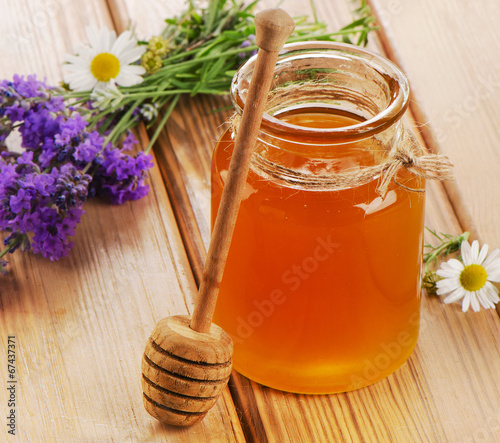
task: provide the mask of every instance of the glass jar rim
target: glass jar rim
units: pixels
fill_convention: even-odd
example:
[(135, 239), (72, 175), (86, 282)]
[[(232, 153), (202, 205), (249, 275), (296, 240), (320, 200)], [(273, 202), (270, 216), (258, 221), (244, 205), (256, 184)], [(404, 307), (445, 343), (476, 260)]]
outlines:
[[(314, 55), (335, 59), (351, 60), (360, 63), (385, 79), (389, 89), (389, 101), (387, 106), (372, 117), (356, 124), (337, 128), (325, 128), (305, 127), (285, 122), (266, 112), (263, 116), (262, 126), (274, 133), (294, 133), (314, 138), (322, 136), (334, 141), (337, 137), (344, 139), (362, 139), (385, 130), (400, 119), (408, 107), (410, 91), (408, 79), (401, 69), (391, 61), (380, 55), (355, 45), (337, 42), (312, 41), (285, 44), (279, 55), (276, 69), (295, 60)], [(231, 99), (237, 112), (241, 114), (245, 101), (244, 91), (240, 89), (241, 82), (250, 76), (253, 70), (256, 59), (256, 54), (239, 68), (233, 78), (231, 86)]]

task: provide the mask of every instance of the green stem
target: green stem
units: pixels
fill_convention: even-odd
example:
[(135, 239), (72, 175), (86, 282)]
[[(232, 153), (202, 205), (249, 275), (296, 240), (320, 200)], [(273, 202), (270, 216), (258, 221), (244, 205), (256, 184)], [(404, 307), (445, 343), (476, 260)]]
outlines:
[(154, 133), (145, 151), (146, 155), (149, 152), (156, 141), (170, 115), (175, 107), (180, 97), (180, 94), (173, 98), (167, 110), (162, 119), (156, 128)]
[(116, 134), (121, 134), (123, 131), (123, 125), (127, 125), (128, 121), (137, 107), (141, 104), (141, 100), (136, 100), (130, 107), (124, 115), (120, 120), (120, 121), (112, 130), (106, 137), (103, 144), (103, 150), (109, 142), (114, 142)]
[[(424, 274), (426, 274), (431, 263), (435, 262), (437, 259), (437, 257), (444, 253), (444, 257), (450, 253), (460, 249), (461, 243), (468, 240), (470, 233), (467, 231), (460, 235), (452, 238), (448, 241), (443, 243), (439, 246), (432, 249), (432, 251), (424, 255), (423, 260), (425, 265), (424, 270)], [(428, 229), (431, 233), (441, 241), (444, 239), (438, 235), (432, 230)], [(449, 238), (451, 236), (444, 236)]]
[(21, 234), (11, 240), (7, 246), (0, 252), (0, 259), (4, 257), (11, 249), (17, 247), (23, 240), (25, 236), (24, 234)]
[(142, 99), (159, 97), (163, 96), (176, 95), (187, 93), (191, 93), (191, 89), (175, 89), (170, 90), (165, 90), (156, 92), (146, 93), (129, 93), (123, 96), (127, 98)]
[(11, 248), (12, 250), (12, 246), (9, 242), (9, 246), (8, 244), (0, 253), (0, 259), (4, 257), (8, 252)]
[[(159, 73), (163, 71), (172, 69), (172, 67), (189, 66), (193, 64), (202, 63), (205, 61), (215, 60), (220, 58), (222, 54), (208, 55), (183, 61), (179, 63), (171, 63), (178, 59), (183, 59), (190, 55), (189, 51), (188, 53), (177, 54), (166, 59), (166, 64), (156, 73), (149, 78), (158, 77), (162, 77)], [(288, 38), (287, 43), (300, 41), (304, 41), (305, 39), (318, 38), (322, 38), (345, 35), (357, 33), (364, 30), (346, 29), (333, 32), (315, 34), (311, 36), (304, 36), (304, 35)], [(236, 55), (243, 52), (251, 52), (258, 49), (257, 45), (252, 45), (247, 47), (224, 51), (224, 56)], [(199, 52), (197, 49), (190, 52)]]
[(317, 13), (315, 5), (314, 0), (310, 0), (310, 6), (313, 13), (313, 16), (315, 24), (317, 24), (319, 23), (317, 15)]
[[(103, 142), (102, 148), (100, 152), (103, 152), (106, 147), (108, 143), (116, 141), (114, 139), (117, 134), (120, 136), (124, 131), (124, 127), (126, 128), (127, 123), (135, 109), (140, 103), (140, 101), (135, 101), (125, 114), (120, 120), (120, 121), (105, 138)], [(88, 162), (82, 170), (84, 174), (91, 168), (92, 162)]]

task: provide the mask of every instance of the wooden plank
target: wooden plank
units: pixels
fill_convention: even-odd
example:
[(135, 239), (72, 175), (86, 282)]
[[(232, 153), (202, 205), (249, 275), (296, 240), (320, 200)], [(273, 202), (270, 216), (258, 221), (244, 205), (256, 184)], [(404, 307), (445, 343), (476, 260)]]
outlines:
[[(499, 430), (500, 383), (497, 376), (499, 369), (500, 335), (498, 319), (491, 311), (464, 315), (458, 305), (446, 306), (437, 298), (424, 296), (422, 302), (422, 330), (417, 348), (407, 364), (390, 377), (372, 386), (346, 394), (323, 396), (294, 395), (263, 387), (236, 373), (232, 376), (231, 392), (242, 418), (245, 434), (250, 441), (354, 441), (493, 441)], [(175, 188), (174, 210), (178, 220), (182, 219), (184, 241), (191, 244), (195, 274), (201, 269), (204, 252), (199, 250), (209, 240), (209, 172), (210, 156), (227, 114), (213, 114), (212, 110), (228, 103), (225, 99), (201, 98), (182, 100), (161, 136), (158, 147), (165, 177)], [(442, 232), (458, 233), (463, 229), (443, 187), (438, 184), (428, 184), (426, 224)], [(333, 29), (348, 21), (348, 4), (339, 0), (334, 2), (317, 2), (319, 17), (329, 22)], [(306, 12), (307, 1), (284, 1), (281, 6), (291, 11)], [(272, 2), (262, 1), (260, 7), (270, 6)], [(127, 5), (135, 5), (134, 0), (127, 0)], [(375, 40), (371, 47), (378, 50)]]
[[(119, 206), (110, 205), (102, 201), (88, 201), (85, 207), (86, 213), (75, 237), (75, 247), (68, 258), (53, 262), (31, 254), (14, 254), (9, 267), (11, 273), (0, 281), (0, 361), (2, 366), (0, 403), (3, 409), (7, 404), (6, 378), (7, 336), (15, 335), (18, 388), (16, 392), (18, 441), (167, 441), (171, 442), (226, 441), (243, 441), (243, 435), (228, 389), (203, 422), (189, 429), (174, 429), (160, 424), (146, 413), (143, 407), (140, 383), (140, 363), (146, 341), (158, 320), (167, 315), (191, 311), (196, 287), (158, 167), (154, 167), (149, 177), (150, 193), (144, 199)], [(61, 77), (61, 63), (64, 53), (71, 52), (74, 45), (85, 40), (84, 24), (110, 25), (111, 21), (107, 4), (98, 0), (81, 3), (71, 0), (55, 0), (51, 3), (25, 0), (14, 3), (2, 0), (0, 4), (1, 17), (7, 17), (0, 35), (2, 55), (1, 78), (10, 78), (14, 73), (29, 74), (35, 72), (55, 84)], [(147, 145), (147, 135), (141, 131), (142, 146)]]
[[(380, 36), (386, 52), (403, 67), (411, 80), (414, 100), (411, 105), (426, 143), (432, 151), (447, 153), (454, 162), (457, 181), (445, 184), (445, 188), (464, 229), (470, 231), (473, 237), (490, 244), (495, 248), (500, 244), (500, 231), (497, 223), (500, 207), (497, 199), (491, 199), (485, 189), (495, 188), (498, 175), (495, 168), (499, 155), (497, 147), (500, 139), (496, 116), (500, 107), (500, 82), (497, 77), (500, 64), (498, 35), (496, 23), (500, 17), (500, 6), (495, 2), (489, 2), (472, 9), (467, 3), (456, 9), (455, 1), (439, 2), (425, 1), (416, 5), (395, 0), (368, 0), (383, 27)], [(496, 309), (500, 316), (500, 304)], [(428, 81), (430, 72), (432, 81)]]
[(463, 202), (457, 202), (460, 217), (467, 229), (477, 230), (477, 235), (494, 247), (500, 246), (500, 231), (498, 227), (500, 205), (492, 190), (498, 182), (497, 164), (500, 160), (500, 133), (497, 117), (500, 111), (500, 83), (498, 75), (500, 67), (500, 41), (498, 37), (498, 22), (500, 18), (500, 4), (496, 2), (483, 2), (479, 3), (425, 0), (417, 2), (394, 0), (370, 0), (383, 26), (382, 38), (387, 51), (399, 62), (409, 77), (413, 91), (412, 107), (426, 142), (433, 150), (447, 153), (455, 164), (456, 186), (450, 190), (453, 198)]
[[(391, 377), (363, 390), (335, 396), (308, 396), (285, 393), (263, 387), (236, 373), (233, 374), (231, 389), (236, 405), (242, 414), (247, 438), (252, 441), (287, 441), (313, 434), (317, 441), (453, 441), (464, 436), (475, 437), (478, 425), (484, 422), (483, 413), (490, 419), (489, 423), (498, 418), (495, 407), (500, 390), (494, 374), (500, 369), (498, 358), (500, 343), (500, 332), (496, 316), (491, 312), (484, 312), (472, 317), (463, 316), (458, 306), (445, 306), (435, 297), (424, 296), (422, 302), (422, 329), (419, 343), (410, 361)], [(182, 115), (171, 120), (165, 134), (178, 157), (183, 159), (181, 171), (185, 179), (187, 188), (191, 187), (192, 174), (198, 169), (191, 165), (203, 164), (206, 153), (200, 153), (200, 145), (192, 146), (185, 135), (195, 130), (195, 124), (185, 124), (189, 111), (188, 103), (182, 104), (177, 111)], [(460, 232), (461, 228), (442, 186), (430, 182), (428, 189), (426, 224), (444, 232)], [(197, 203), (205, 195), (208, 200), (208, 188), (202, 193), (197, 187), (202, 180), (199, 176), (193, 179)], [(468, 331), (460, 336), (464, 341), (459, 346), (455, 339), (456, 331)], [(471, 379), (477, 382), (467, 393), (462, 392), (464, 384), (470, 387)], [(443, 383), (443, 367), (446, 368), (447, 385)], [(176, 126), (180, 121), (185, 127), (181, 133)], [(201, 98), (192, 105), (198, 107), (205, 101)], [(455, 414), (463, 418), (458, 424), (454, 418)], [(208, 201), (199, 203), (200, 209), (208, 205)], [(209, 224), (208, 214), (202, 224)], [(450, 352), (450, 342), (456, 347)], [(488, 381), (483, 386), (482, 376)], [(202, 177), (209, 173), (204, 170)], [(465, 350), (472, 346), (470, 353)]]
[[(309, 396), (286, 393), (263, 387), (236, 373), (232, 377), (231, 392), (243, 419), (245, 434), (250, 441), (302, 441), (312, 437), (316, 441), (474, 441), (481, 438), (492, 439), (498, 431), (500, 390), (498, 382), (500, 338), (498, 320), (492, 312), (464, 315), (458, 306), (445, 306), (438, 298), (425, 296), (422, 301), (422, 330), (418, 346), (408, 363), (390, 377), (370, 387), (345, 394), (326, 396)], [(162, 158), (174, 163), (163, 166), (168, 179), (175, 183), (181, 176), (185, 189), (175, 195), (184, 195), (174, 208), (185, 221), (184, 241), (189, 242), (196, 223), (206, 246), (208, 238), (209, 214), (209, 159), (225, 115), (219, 114), (213, 115), (211, 110), (228, 101), (210, 98), (199, 98), (181, 102), (161, 137), (160, 149), (170, 151)], [(462, 228), (442, 186), (431, 183), (428, 188), (427, 225), (445, 232), (460, 232)], [(335, 26), (343, 19), (348, 22), (343, 2), (317, 2), (319, 17)], [(283, 2), (283, 7), (304, 8), (305, 2)], [(193, 249), (201, 247), (198, 237), (193, 243)], [(192, 208), (185, 214), (187, 196)], [(199, 262), (194, 268), (196, 273), (202, 266)], [(270, 2), (262, 2), (261, 7), (266, 6)]]

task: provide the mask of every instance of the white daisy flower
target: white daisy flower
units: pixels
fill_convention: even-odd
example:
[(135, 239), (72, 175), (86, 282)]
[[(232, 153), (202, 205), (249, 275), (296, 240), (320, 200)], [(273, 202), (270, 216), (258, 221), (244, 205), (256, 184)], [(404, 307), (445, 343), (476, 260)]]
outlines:
[(494, 308), (496, 303), (500, 300), (498, 294), (500, 290), (491, 282), (500, 282), (500, 251), (497, 249), (487, 256), (488, 250), (488, 246), (486, 243), (479, 251), (479, 245), (477, 240), (470, 245), (467, 241), (463, 241), (461, 245), (461, 254), (463, 263), (456, 259), (452, 259), (442, 264), (441, 269), (437, 270), (437, 275), (443, 278), (437, 282), (437, 295), (450, 294), (444, 299), (444, 303), (451, 303), (463, 299), (462, 304), (462, 311), (466, 312), (470, 305), (475, 312), (480, 311), (480, 304), (486, 309)]
[(130, 31), (125, 31), (117, 38), (115, 32), (102, 27), (99, 31), (93, 27), (87, 27), (86, 31), (90, 47), (80, 46), (76, 51), (77, 55), (67, 56), (65, 68), (69, 73), (64, 77), (64, 81), (69, 84), (71, 89), (75, 91), (85, 91), (95, 89), (107, 89), (116, 85), (123, 86), (130, 86), (141, 83), (145, 69), (140, 66), (131, 64), (140, 58), (147, 49), (143, 46), (138, 46)]

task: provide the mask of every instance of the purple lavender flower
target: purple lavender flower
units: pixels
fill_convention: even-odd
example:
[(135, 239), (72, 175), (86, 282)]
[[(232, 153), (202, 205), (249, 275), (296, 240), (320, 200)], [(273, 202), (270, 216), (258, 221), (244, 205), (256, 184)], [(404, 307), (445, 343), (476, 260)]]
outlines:
[(9, 201), (11, 210), (14, 214), (18, 214), (23, 211), (31, 209), (31, 202), (33, 195), (28, 191), (23, 189), (19, 189), (18, 193), (15, 195), (11, 195)]
[(24, 251), (29, 250), (30, 246), (29, 240), (27, 236), (18, 232), (15, 232), (10, 235), (4, 239), (4, 245), (7, 246), (6, 251), (12, 253), (19, 248)]
[(54, 167), (50, 174), (54, 179), (54, 186), (55, 190), (51, 195), (51, 199), (60, 210), (67, 210), (76, 207), (82, 207), (87, 198), (88, 186), (92, 179), (90, 175), (81, 173), (74, 165), (69, 163), (64, 165), (59, 170)]
[[(148, 169), (153, 166), (150, 156), (140, 152), (134, 155), (127, 154), (138, 142), (132, 133), (128, 134), (120, 149), (109, 144), (104, 147), (105, 138), (96, 131), (89, 130), (87, 121), (71, 106), (66, 106), (58, 91), (32, 76), (24, 77), (15, 75), (13, 81), (2, 80), (0, 86), (0, 229), (9, 233), (4, 240), (5, 249), (0, 252), (0, 273), (5, 274), (7, 261), (2, 258), (18, 249), (26, 251), (31, 247), (34, 253), (39, 253), (51, 260), (58, 260), (69, 253), (74, 243), (69, 239), (75, 235), (75, 229), (84, 213), (83, 206), (88, 196), (106, 196), (115, 204), (140, 198), (147, 194), (149, 188), (145, 182)], [(24, 151), (20, 154), (8, 151), (4, 142), (15, 126), (19, 127)]]
[(103, 159), (102, 163), (94, 176), (90, 192), (94, 194), (108, 197), (112, 203), (121, 204), (128, 200), (137, 200), (148, 194), (149, 187), (145, 182), (147, 170), (153, 166), (152, 160), (152, 156), (148, 155), (141, 151), (134, 156), (127, 155), (121, 150), (113, 148), (109, 143), (103, 152)]
[[(255, 35), (251, 34), (250, 34), (245, 41), (244, 41), (240, 44), (239, 48), (247, 48), (247, 47), (255, 45)], [(257, 54), (257, 50), (253, 50), (251, 53), (245, 52), (238, 53), (238, 57), (242, 59), (247, 59), (251, 57), (252, 56)]]
[(32, 247), (34, 253), (41, 253), (44, 257), (48, 258), (52, 261), (57, 260), (64, 256), (67, 256), (74, 245), (73, 241), (69, 241), (69, 237), (74, 236), (76, 225), (80, 222), (81, 216), (85, 212), (80, 208), (74, 208), (66, 212), (65, 216), (61, 218), (61, 214), (56, 208), (50, 207), (44, 207), (39, 209), (39, 220), (40, 224), (33, 229), (34, 235), (32, 239)]
[(75, 162), (82, 165), (90, 163), (98, 159), (104, 142), (104, 138), (96, 131), (89, 133), (83, 133), (82, 138), (79, 144), (75, 148), (74, 152), (72, 155)]
[[(88, 175), (80, 174), (75, 167), (69, 164), (61, 166), (61, 171), (54, 167), (50, 174), (31, 172), (24, 175), (12, 173), (12, 165), (0, 164), (0, 227), (13, 233), (4, 240), (8, 244), (13, 239), (20, 235), (34, 234), (31, 240), (33, 251), (53, 260), (57, 260), (68, 254), (73, 246), (73, 242), (69, 241), (69, 237), (73, 236), (75, 228), (84, 212), (82, 208), (87, 196), (87, 187), (90, 180)], [(11, 247), (8, 252), (14, 252), (15, 248)]]
[(6, 267), (8, 263), (6, 260), (0, 259), (0, 274), (4, 275), (5, 277), (7, 274), (7, 272)]

